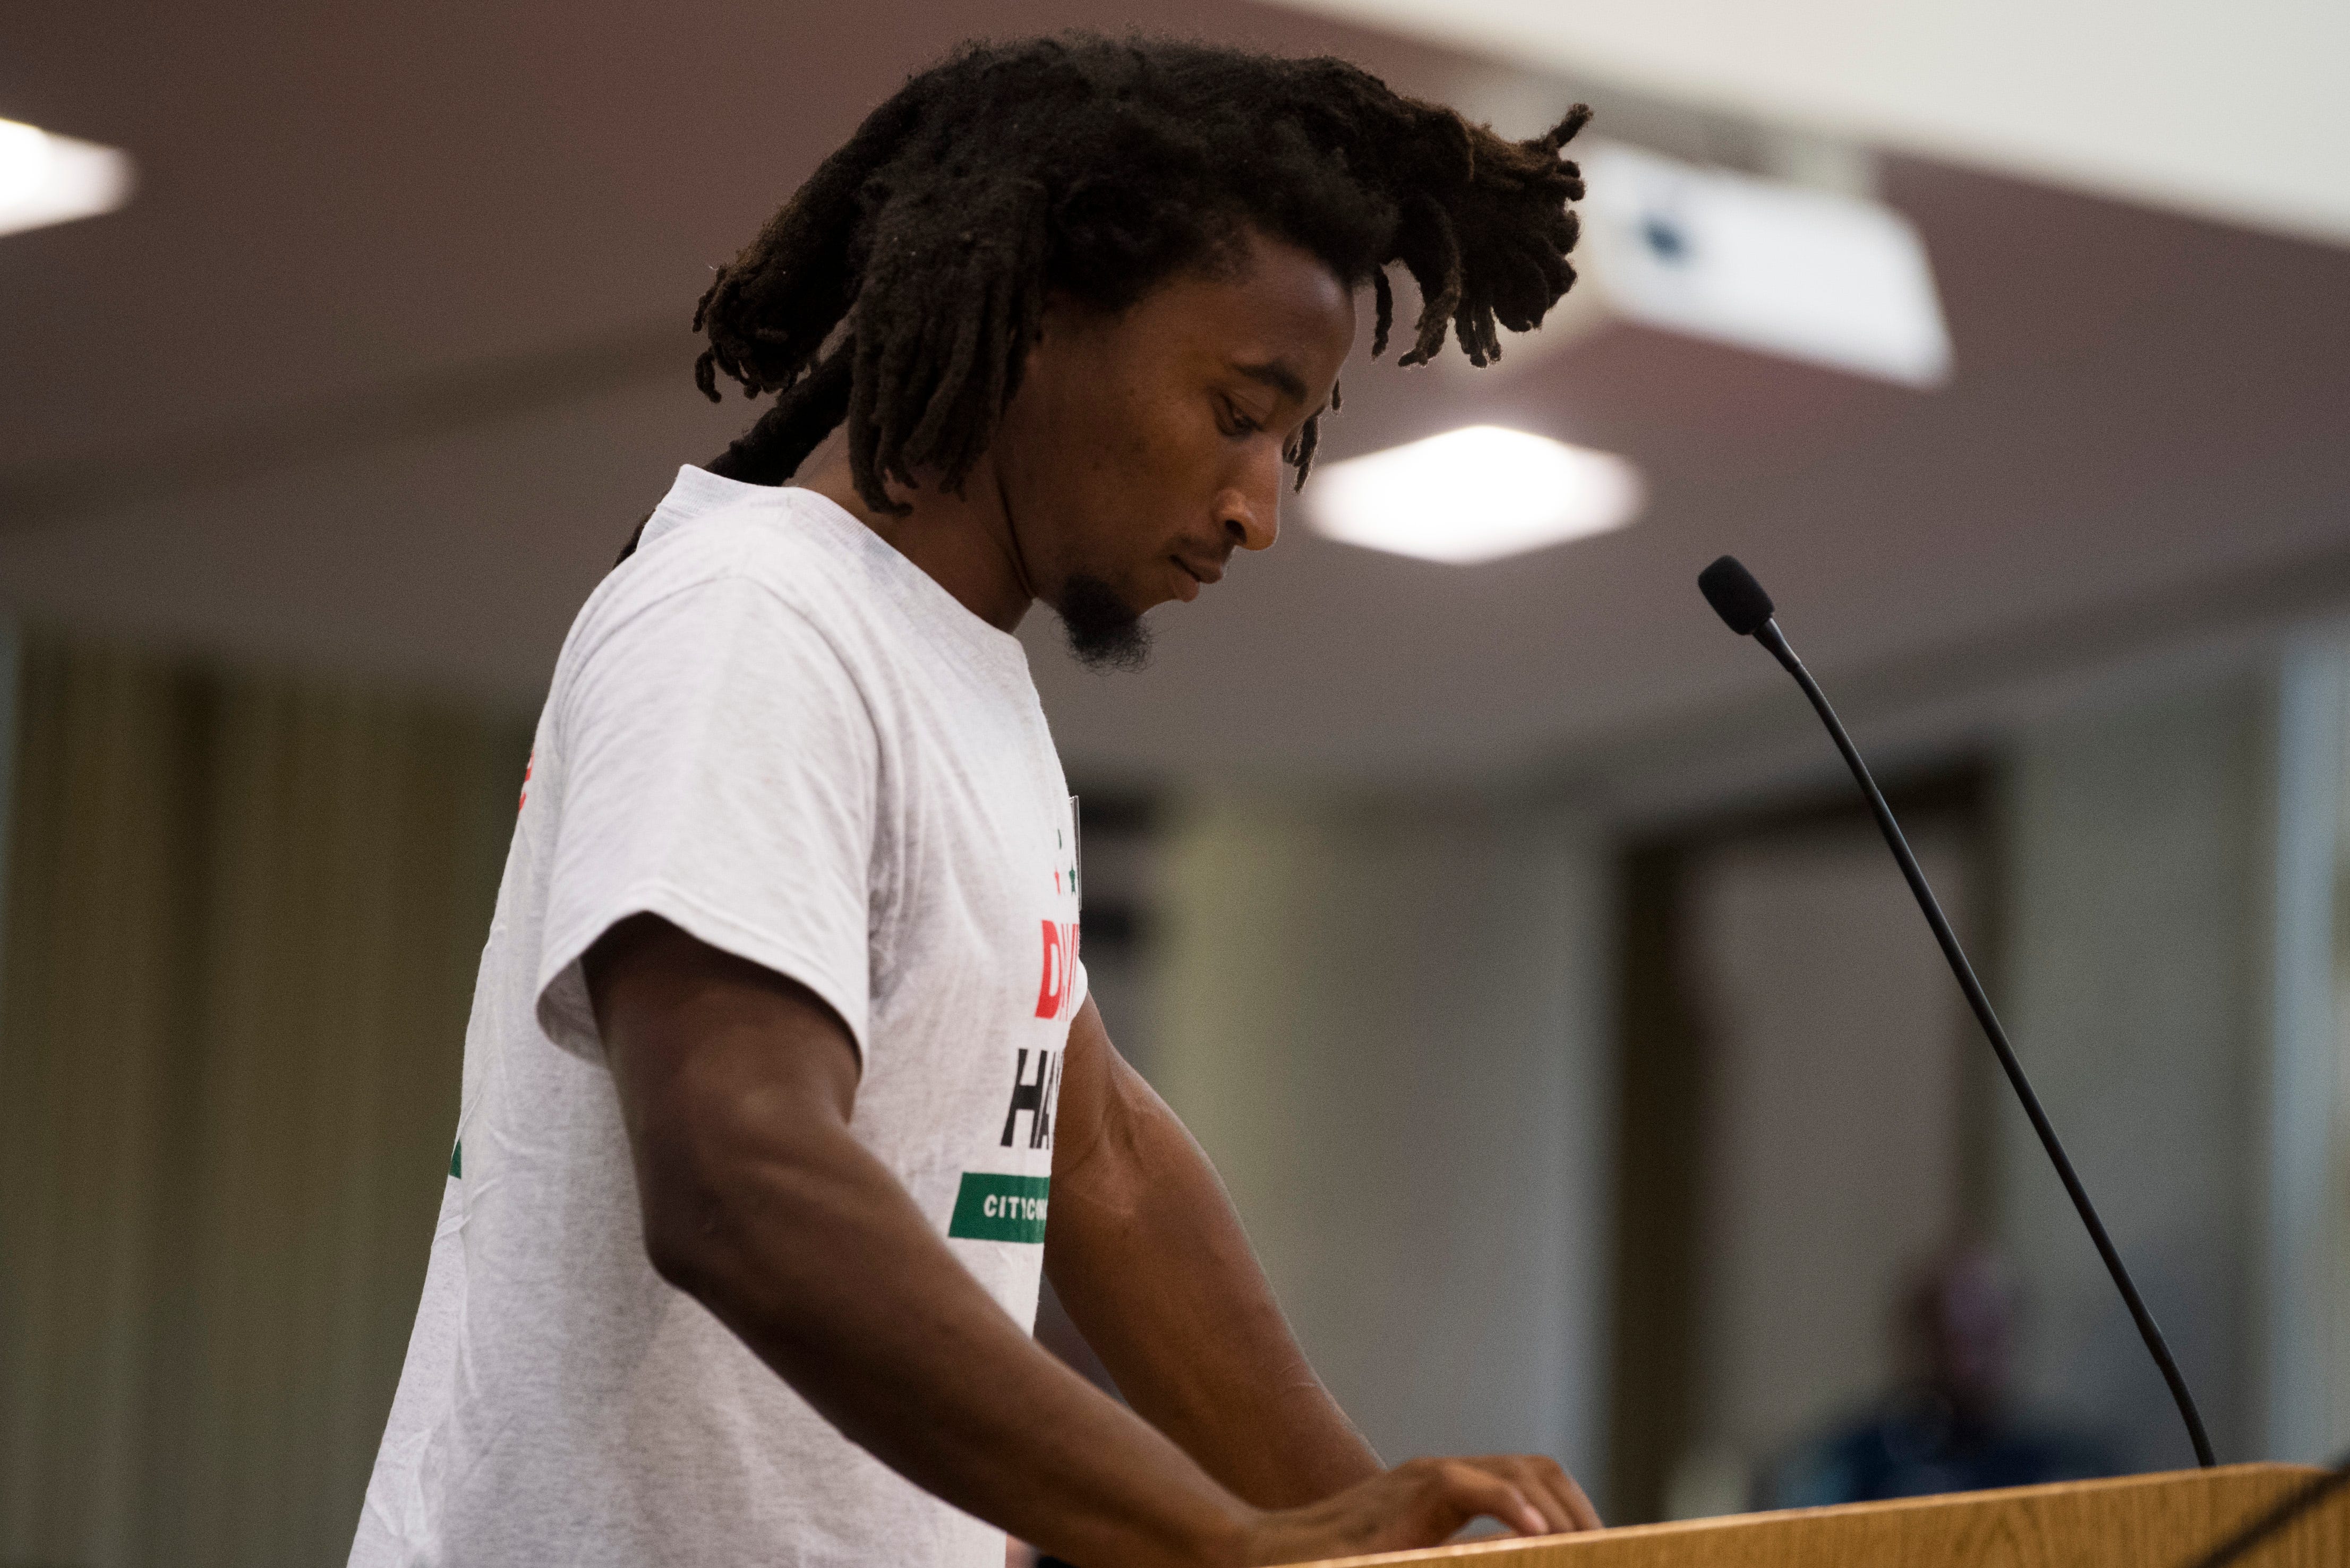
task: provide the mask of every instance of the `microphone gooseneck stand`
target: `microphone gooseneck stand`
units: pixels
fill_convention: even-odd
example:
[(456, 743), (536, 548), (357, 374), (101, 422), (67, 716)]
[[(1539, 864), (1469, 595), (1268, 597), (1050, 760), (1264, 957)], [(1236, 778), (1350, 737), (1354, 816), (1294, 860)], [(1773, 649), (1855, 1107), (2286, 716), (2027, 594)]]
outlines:
[(1760, 641), (1794, 678), (1829, 732), (1867, 802), (1877, 825), (1967, 1000), (2126, 1304), (2178, 1407), (2200, 1466), (2210, 1469), (2217, 1462), (2199, 1412), (2158, 1324), (2143, 1300), (2028, 1079), (1991, 1003), (1880, 791), (1820, 687), (1793, 650), (1773, 618), (1774, 607), (1755, 579), (1733, 557), (1722, 556), (1700, 576), (1700, 589), (1732, 630)]

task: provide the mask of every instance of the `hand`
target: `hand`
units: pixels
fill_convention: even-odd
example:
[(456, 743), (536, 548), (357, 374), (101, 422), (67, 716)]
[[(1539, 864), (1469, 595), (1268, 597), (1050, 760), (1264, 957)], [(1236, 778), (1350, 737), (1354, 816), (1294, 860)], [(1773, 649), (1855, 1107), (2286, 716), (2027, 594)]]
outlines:
[(1579, 1485), (1555, 1461), (1540, 1456), (1491, 1456), (1477, 1459), (1415, 1459), (1322, 1501), (1303, 1508), (1263, 1513), (1244, 1531), (1232, 1563), (1252, 1565), (1292, 1563), (1440, 1544), (1476, 1517), (1492, 1517), (1525, 1537), (1600, 1528), (1601, 1521)]

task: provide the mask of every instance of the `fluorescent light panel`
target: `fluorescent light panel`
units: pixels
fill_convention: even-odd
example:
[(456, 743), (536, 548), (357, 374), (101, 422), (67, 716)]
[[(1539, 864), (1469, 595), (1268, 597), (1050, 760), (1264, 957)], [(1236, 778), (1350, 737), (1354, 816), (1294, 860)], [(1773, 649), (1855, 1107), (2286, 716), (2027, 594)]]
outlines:
[(111, 212), (128, 202), (132, 184), (130, 160), (117, 150), (52, 133), (16, 120), (0, 119), (0, 235)]
[(1305, 493), (1310, 524), (1329, 538), (1395, 554), (1458, 565), (1486, 562), (1611, 530), (1633, 521), (1646, 496), (1639, 471), (1621, 457), (1495, 426), (1476, 425), (1315, 470)]

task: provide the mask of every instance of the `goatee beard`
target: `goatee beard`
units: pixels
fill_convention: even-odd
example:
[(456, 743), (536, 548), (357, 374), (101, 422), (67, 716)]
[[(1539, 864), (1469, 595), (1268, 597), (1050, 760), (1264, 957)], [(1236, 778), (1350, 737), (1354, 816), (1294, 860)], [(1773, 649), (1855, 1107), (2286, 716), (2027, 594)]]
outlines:
[(1080, 574), (1069, 578), (1054, 607), (1061, 618), (1071, 651), (1091, 671), (1139, 670), (1149, 662), (1150, 637), (1139, 614), (1128, 607), (1104, 580)]

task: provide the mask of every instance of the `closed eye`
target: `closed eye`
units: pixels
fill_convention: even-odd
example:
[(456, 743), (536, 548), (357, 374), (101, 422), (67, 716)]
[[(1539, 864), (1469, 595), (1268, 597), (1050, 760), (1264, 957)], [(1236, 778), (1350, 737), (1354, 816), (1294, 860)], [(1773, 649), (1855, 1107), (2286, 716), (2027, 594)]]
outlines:
[(1225, 415), (1227, 433), (1236, 438), (1260, 433), (1265, 427), (1262, 422), (1249, 415), (1237, 404), (1226, 400), (1223, 404)]

